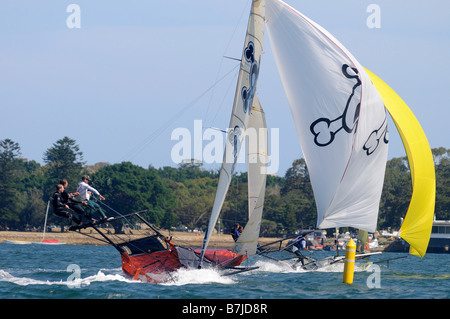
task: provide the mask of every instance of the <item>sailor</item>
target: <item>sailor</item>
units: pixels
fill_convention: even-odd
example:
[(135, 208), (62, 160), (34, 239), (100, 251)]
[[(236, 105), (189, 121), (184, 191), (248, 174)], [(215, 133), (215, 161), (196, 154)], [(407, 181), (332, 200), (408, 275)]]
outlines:
[(236, 223), (233, 228), (231, 234), (234, 241), (236, 242), (238, 239), (243, 230), (242, 226), (241, 226), (237, 223)]
[(65, 204), (63, 199), (62, 194), (64, 190), (64, 186), (60, 184), (56, 184), (56, 191), (53, 195), (52, 202), (54, 210), (55, 215), (67, 218), (68, 219), (69, 227), (73, 226), (72, 225), (72, 221), (79, 225), (81, 225), (81, 221), (72, 214), (72, 211), (67, 204)]
[(304, 260), (308, 257), (303, 256), (301, 252), (301, 250), (305, 250), (309, 252), (311, 251), (307, 248), (306, 247), (306, 240), (304, 236), (302, 235), (300, 236), (299, 236), (292, 241), (293, 243), (293, 249), (294, 253), (298, 256), (303, 266), (305, 265)]
[(86, 201), (87, 204), (87, 208), (92, 212), (96, 212), (100, 214), (101, 215), (103, 220), (107, 220), (108, 218), (104, 212), (98, 204), (94, 201), (90, 200), (91, 193), (93, 193), (98, 196), (100, 200), (105, 200), (105, 198), (94, 188), (88, 184), (91, 180), (89, 176), (88, 175), (84, 175), (81, 179), (83, 180), (78, 183), (77, 193), (79, 193), (79, 200), (84, 201)]
[(105, 200), (105, 198), (94, 188), (88, 184), (91, 180), (89, 176), (88, 175), (84, 175), (81, 179), (83, 180), (78, 183), (77, 192), (79, 195), (81, 200), (89, 200), (91, 195), (91, 193), (93, 193), (98, 196), (100, 200)]
[(68, 181), (65, 179), (61, 179), (59, 184), (63, 185), (64, 189), (64, 190), (61, 195), (64, 204), (65, 204), (72, 210), (76, 212), (79, 216), (81, 221), (85, 215), (86, 214), (82, 207), (78, 204), (82, 204), (87, 205), (86, 201), (80, 202), (82, 201), (77, 201), (75, 198), (78, 193), (68, 193), (67, 189), (68, 185)]

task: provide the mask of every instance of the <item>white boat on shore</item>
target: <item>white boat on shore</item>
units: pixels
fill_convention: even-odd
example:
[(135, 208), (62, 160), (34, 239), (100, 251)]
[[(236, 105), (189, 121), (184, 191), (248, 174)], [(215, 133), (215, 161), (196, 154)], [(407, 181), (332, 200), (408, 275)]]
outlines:
[(33, 242), (33, 244), (52, 245), (63, 245), (66, 243), (63, 243), (56, 239), (45, 239), (40, 242)]
[(28, 241), (24, 241), (8, 240), (4, 240), (3, 243), (8, 244), (16, 244), (21, 245), (30, 244), (33, 243)]
[(433, 223), (432, 232), (430, 236), (430, 240), (427, 251), (431, 253), (450, 253), (450, 220), (434, 220)]

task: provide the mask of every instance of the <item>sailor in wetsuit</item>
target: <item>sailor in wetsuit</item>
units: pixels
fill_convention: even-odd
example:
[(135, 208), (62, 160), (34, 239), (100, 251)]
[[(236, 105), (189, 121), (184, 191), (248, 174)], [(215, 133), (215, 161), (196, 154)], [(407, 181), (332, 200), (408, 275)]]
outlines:
[(233, 240), (236, 242), (238, 239), (243, 230), (242, 226), (240, 226), (237, 222), (234, 226), (234, 227), (231, 233)]
[(308, 258), (306, 257), (301, 254), (301, 250), (305, 250), (309, 252), (310, 252), (306, 246), (306, 241), (305, 237), (301, 236), (299, 236), (292, 241), (293, 245), (292, 248), (294, 252), (299, 258), (303, 266), (305, 265), (304, 260), (304, 259)]
[(78, 214), (81, 221), (82, 221), (86, 214), (82, 207), (78, 204), (88, 205), (85, 201), (83, 202), (75, 200), (75, 196), (79, 193), (73, 193), (75, 194), (69, 193), (67, 191), (68, 181), (65, 179), (61, 179), (59, 184), (63, 185), (64, 189), (61, 195), (64, 204), (66, 204), (70, 209), (74, 211)]
[(72, 226), (72, 221), (79, 225), (81, 224), (81, 222), (77, 217), (73, 216), (73, 214), (68, 205), (64, 203), (64, 198), (63, 200), (62, 194), (64, 190), (64, 186), (60, 184), (56, 185), (56, 191), (53, 195), (52, 202), (54, 210), (55, 215), (67, 218), (68, 219), (69, 227)]

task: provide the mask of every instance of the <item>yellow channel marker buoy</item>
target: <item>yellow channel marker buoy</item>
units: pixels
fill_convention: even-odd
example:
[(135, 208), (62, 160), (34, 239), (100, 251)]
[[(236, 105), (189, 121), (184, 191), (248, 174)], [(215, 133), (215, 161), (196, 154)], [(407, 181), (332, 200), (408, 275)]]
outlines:
[(353, 283), (354, 267), (355, 262), (356, 246), (353, 240), (354, 239), (350, 239), (346, 246), (345, 257), (344, 262), (343, 283), (351, 284)]

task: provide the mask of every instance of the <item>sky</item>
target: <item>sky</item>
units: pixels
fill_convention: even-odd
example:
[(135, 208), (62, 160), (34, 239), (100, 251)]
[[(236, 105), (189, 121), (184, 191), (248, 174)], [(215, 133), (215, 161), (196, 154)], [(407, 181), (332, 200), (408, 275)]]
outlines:
[[(65, 135), (76, 141), (88, 166), (100, 162), (117, 163), (128, 161), (146, 168), (151, 165), (157, 168), (165, 166), (177, 167), (172, 155), (173, 148), (179, 141), (171, 137), (182, 128), (194, 134), (195, 125), (204, 131), (210, 128), (225, 130), (229, 123), (237, 77), (238, 61), (225, 57), (240, 58), (248, 19), (250, 0), (187, 0), (158, 1), (130, 0), (124, 1), (88, 0), (0, 0), (0, 140), (8, 138), (20, 144), (22, 157), (44, 164), (43, 153)], [(328, 30), (366, 67), (378, 75), (402, 97), (418, 119), (432, 148), (442, 147), (449, 148), (450, 88), (450, 0), (369, 0), (286, 0), (287, 3)], [(265, 111), (271, 142), (276, 143), (273, 154), (273, 173), (283, 176), (294, 160), (303, 156), (289, 108), (276, 67), (266, 32), (258, 82), (257, 94)], [(405, 150), (391, 120), (389, 158), (405, 156)], [(374, 27), (367, 22), (375, 11), (369, 10), (374, 3), (379, 11), (379, 24)], [(218, 169), (218, 163), (204, 165), (208, 169)], [(203, 148), (211, 141), (201, 139), (200, 143)]]

